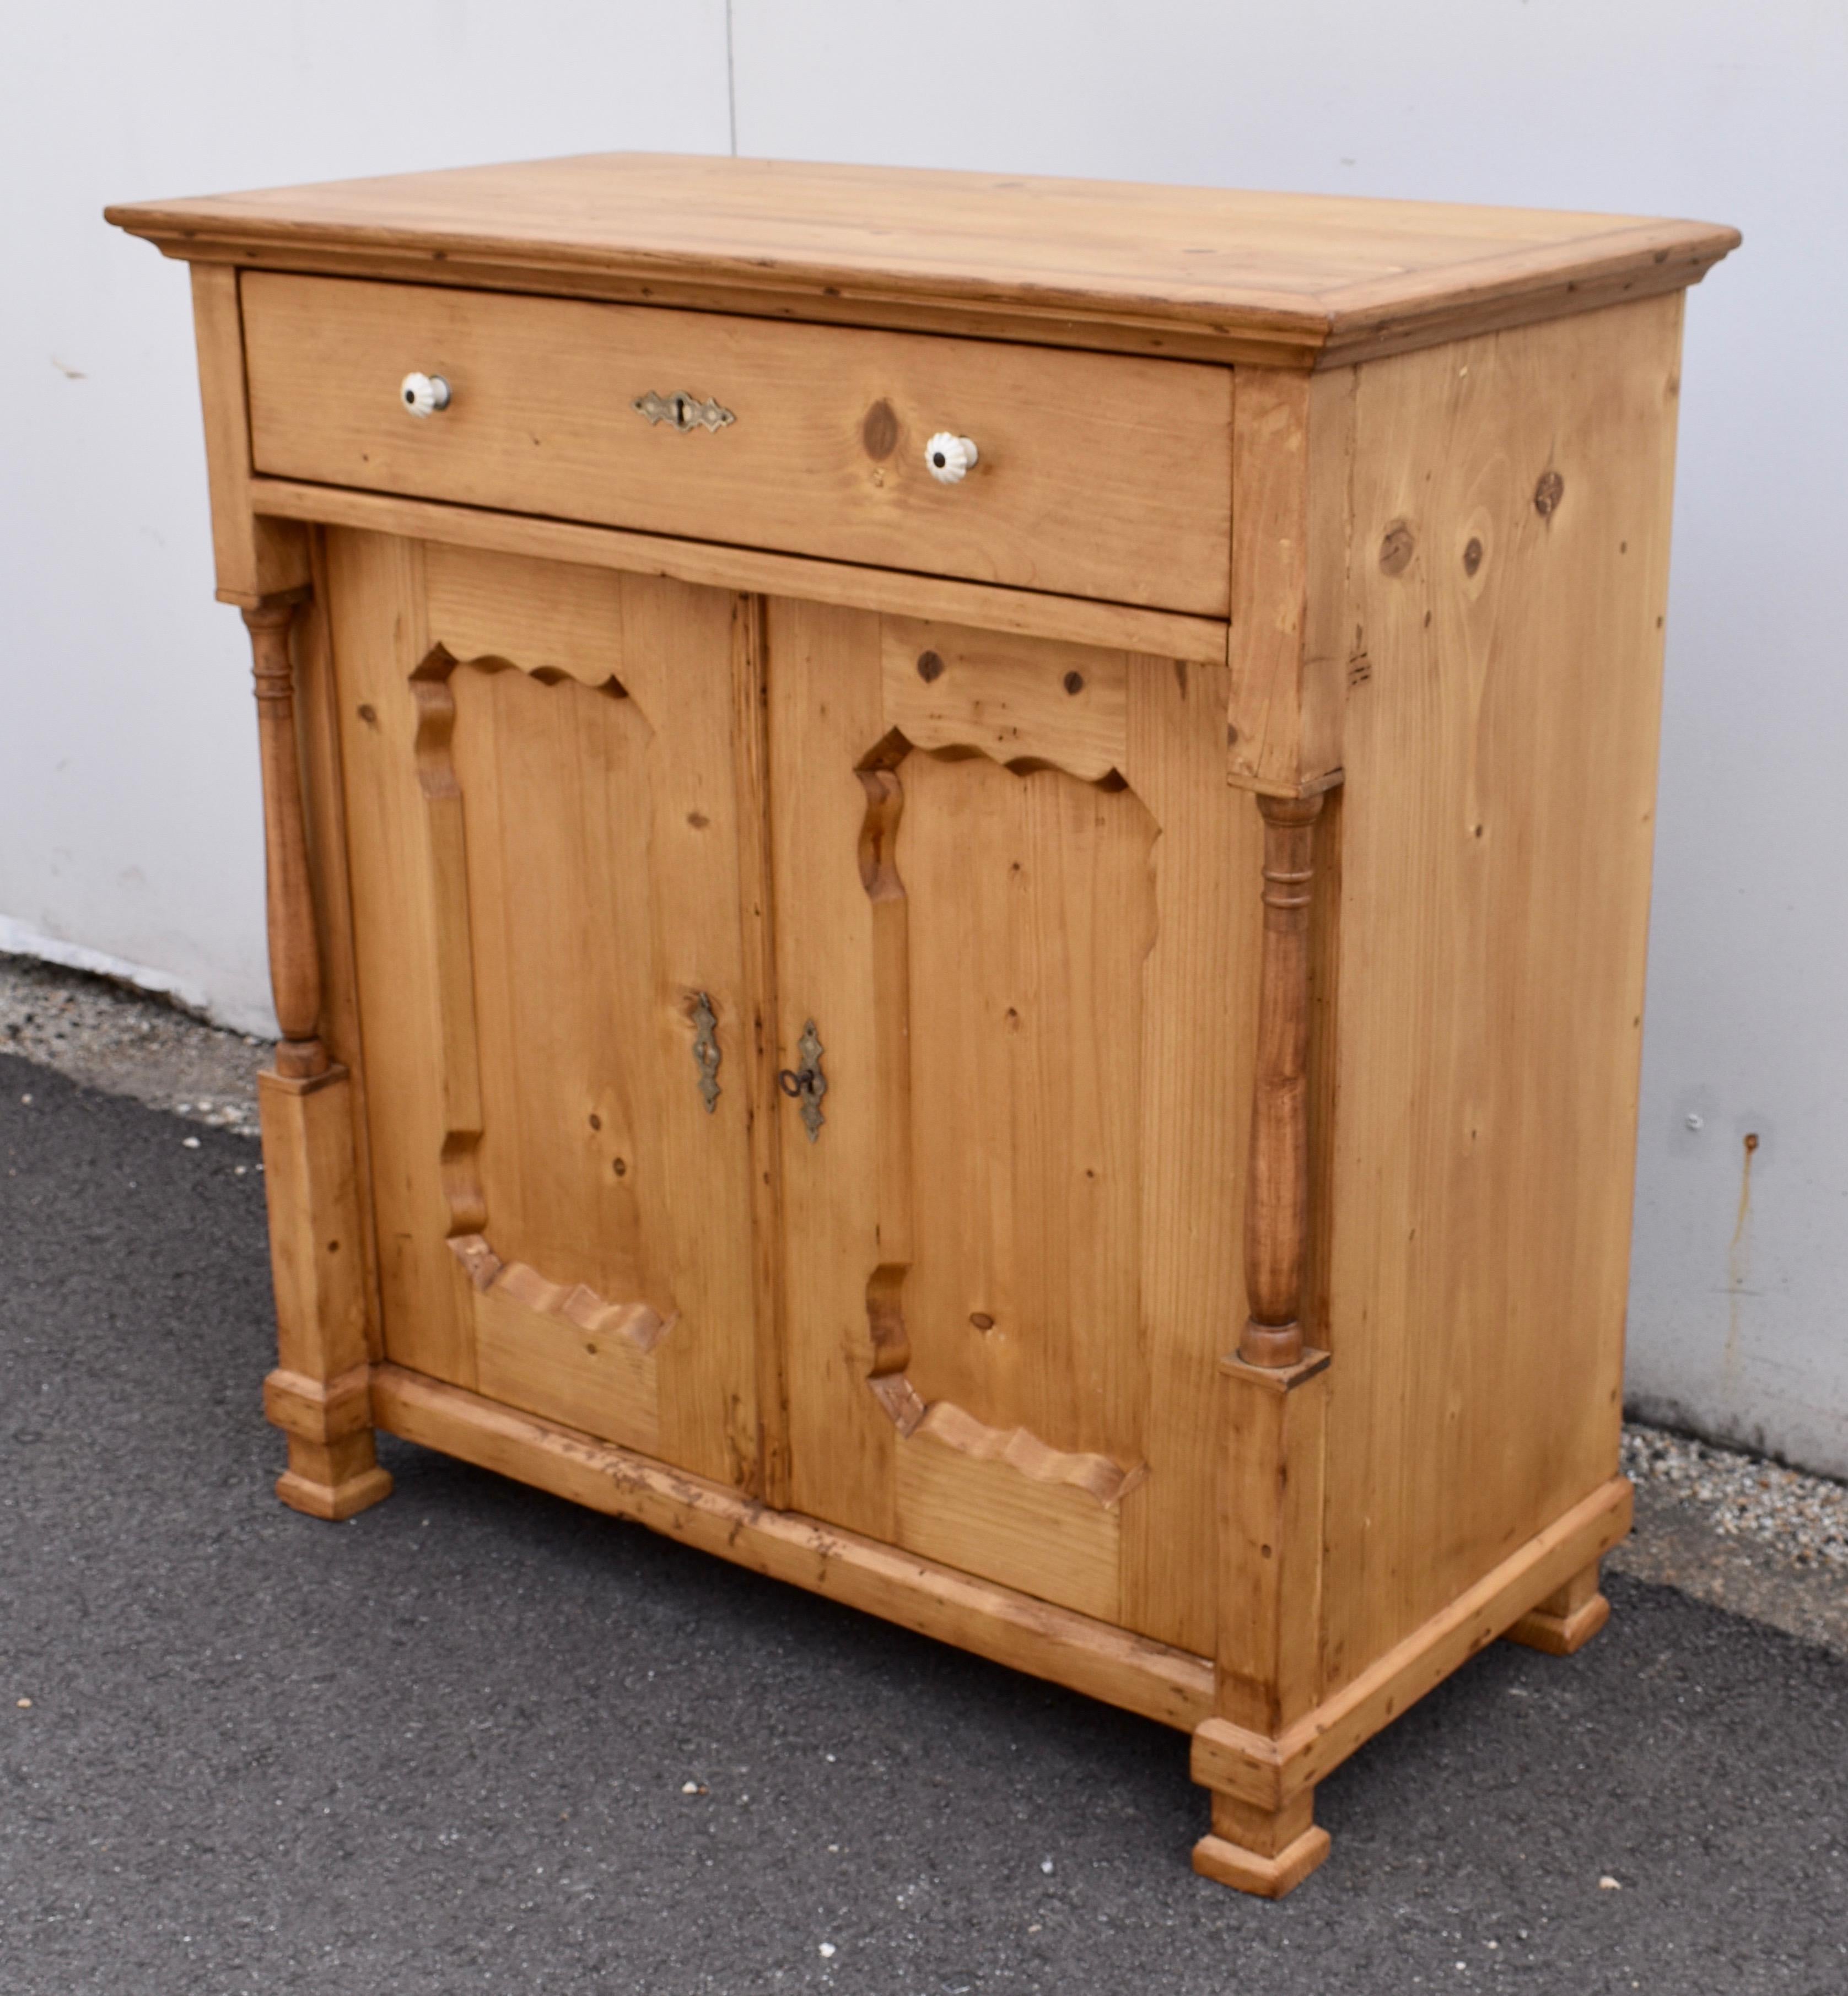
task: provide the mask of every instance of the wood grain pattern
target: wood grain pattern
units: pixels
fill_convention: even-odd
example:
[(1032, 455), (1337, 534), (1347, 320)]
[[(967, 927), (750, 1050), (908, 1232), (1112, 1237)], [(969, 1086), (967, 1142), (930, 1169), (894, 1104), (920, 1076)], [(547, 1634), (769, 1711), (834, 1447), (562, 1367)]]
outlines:
[(326, 1071), (329, 1062), (318, 1034), (322, 993), (318, 943), (312, 900), (294, 702), (294, 670), (289, 640), (297, 604), (286, 602), (260, 604), (243, 612), (251, 638), (263, 797), (267, 938), (273, 996), (281, 1034), (276, 1051), (277, 1072), (290, 1079), (308, 1079)]
[(215, 575), (219, 599), (248, 608), (305, 588), (309, 583), (311, 562), (308, 538), (298, 524), (256, 514), (251, 497), (252, 463), (245, 382), (243, 342), (236, 271), (224, 265), (199, 264), (191, 269), (193, 311), (203, 415)]
[(378, 1255), (366, 1089), (366, 1059), (356, 979), (345, 782), (340, 751), (339, 697), (336, 681), (328, 610), (329, 590), (322, 536), (311, 532), (311, 590), (298, 609), (293, 631), (295, 655), (295, 700), (309, 877), (322, 981), (320, 1035), (334, 1065), (346, 1069), (350, 1097), (355, 1189), (365, 1276), (368, 1355), (375, 1361), (383, 1356)]
[(459, 548), (484, 549), (852, 608), (869, 608), (989, 631), (1219, 664), (1227, 656), (1227, 628), (1222, 621), (745, 549), (731, 548), (380, 494), (258, 477), (252, 482), (254, 503), (278, 517), (402, 536)]
[(1236, 371), (1233, 459), (1234, 500), (1227, 745), (1230, 780), (1261, 793), (1291, 796), (1325, 791), (1340, 779), (1347, 633), (1341, 627), (1347, 552), (1347, 459), (1351, 450), (1351, 369), (1309, 377), (1277, 369), (1241, 368)]
[(502, 1264), (481, 1236), (470, 1241), (452, 1240), (449, 1246), (463, 1258), (477, 1291), (473, 1321), (479, 1386), (490, 1399), (573, 1424), (602, 1437), (653, 1454), (660, 1453), (660, 1378), (655, 1348), (670, 1327), (648, 1303), (608, 1302), (584, 1285), (556, 1284), (523, 1263)]
[(1318, 1784), (1380, 1729), (1513, 1626), (1534, 1602), (1546, 1597), (1588, 1561), (1600, 1557), (1629, 1532), (1632, 1517), (1633, 1494), (1628, 1482), (1619, 1476), (1600, 1485), (1407, 1634), (1347, 1684), (1332, 1691), (1275, 1738), (1214, 1716), (1195, 1728), (1191, 1759), (1195, 1781), (1258, 1809), (1275, 1812)]
[(1044, 762), (1091, 782), (1120, 775), (1127, 755), (1129, 668), (1125, 655), (889, 615), (882, 621), (883, 695), (886, 721), (914, 748), (924, 750), (976, 748), (1004, 766), (1027, 769)]
[[(893, 1467), (896, 1541), (911, 1552), (1108, 1623), (1121, 1621), (1121, 1512), (1103, 1504), (1075, 1482), (1037, 1478), (1004, 1454), (984, 1454), (950, 1442), (944, 1433), (920, 1426), (900, 1444)], [(961, 1440), (979, 1424), (959, 1410), (938, 1402)], [(1050, 1451), (1030, 1437), (1027, 1461), (1043, 1461)]]
[(739, 1050), (748, 1121), (760, 1490), (764, 1502), (784, 1508), (790, 1502), (791, 1477), (787, 1352), (782, 1229), (782, 1134), (776, 1041), (778, 1015), (768, 730), (768, 649), (764, 601), (754, 594), (733, 598), (731, 662), (741, 909), (741, 1004), (746, 1044)]
[(553, 1282), (524, 1262), (502, 1261), (484, 1234), (451, 1237), (448, 1244), (479, 1293), (511, 1300), (528, 1312), (552, 1316), (591, 1337), (624, 1338), (640, 1353), (650, 1354), (676, 1319), (664, 1316), (645, 1300), (607, 1299), (582, 1283)]
[[(794, 1502), (804, 1509), (940, 1554), (954, 1540), (965, 1564), (1094, 1612), (1113, 1597), (1131, 1625), (1178, 1642), (1211, 1643), (1210, 1603), (1187, 1549), (1210, 1541), (1216, 1278), (1230, 1265), (1207, 1244), (1230, 1234), (1214, 1197), (1237, 1198), (1243, 1161), (1218, 1134), (1224, 1096), (1247, 1087), (1252, 1048), (1222, 1033), (1226, 1007), (1249, 1022), (1240, 967), (1258, 923), (1221, 883), (1226, 848), (1256, 853), (1256, 814), (1223, 779), (1225, 670), (771, 603), (771, 754), (780, 982), (786, 1034), (816, 1018), (834, 1079), (821, 1143), (785, 1151)], [(1031, 1437), (1030, 1450), (1086, 1461), (1086, 1481), (1119, 1494), (1120, 1524), (1060, 1499), (1057, 1512), (1019, 1471), (972, 1473), (1003, 1451), (921, 1451), (914, 1438), (927, 1419), (966, 1435)], [(1179, 1120), (1203, 1144), (1178, 1156), (1164, 1135)], [(862, 1330), (843, 1337), (843, 1315), (857, 1304)]]
[(1323, 1689), (1345, 1685), (1616, 1467), (1681, 308), (1673, 299), (1640, 304), (1368, 367), (1357, 381), (1349, 621), (1368, 663), (1350, 690), (1343, 800), (1340, 1014), (1330, 1170), (1329, 1515)]
[(1316, 1696), (1325, 1530), (1326, 1440), (1329, 1379), (1327, 1354), (1312, 1354), (1288, 1371), (1229, 1359), (1221, 1365), (1222, 1436), (1220, 1456), (1216, 1705), (1220, 1716), (1265, 1736), (1279, 1733), (1314, 1703)]
[[(242, 281), (254, 463), (264, 474), (914, 570), (1217, 617), (1226, 612), (1232, 380), (1224, 369), (881, 332), (763, 323), (694, 313), (255, 273)], [(681, 389), (719, 398), (735, 420), (713, 435), (645, 421), (632, 405), (639, 396)], [(947, 426), (977, 440), (980, 460), (961, 484), (940, 484), (925, 466), (924, 441)], [(419, 422), (399, 404), (397, 381), (413, 367), (444, 377), (451, 406)]]
[[(385, 1298), (387, 1349), (461, 1384), (508, 1379), (523, 1336), (561, 1392), (577, 1355), (531, 1300), (477, 1290), (443, 1242), (485, 1235), (494, 1256), (556, 1294), (578, 1289), (680, 1323), (657, 1353), (649, 1444), (680, 1464), (747, 1487), (759, 1477), (749, 1071), (753, 1001), (745, 999), (732, 598), (678, 584), (529, 563), (470, 565), (438, 549), (400, 559), (390, 544), (336, 533), (341, 662), (352, 774), (361, 979), (382, 989), (367, 1008), (374, 1055), (391, 1063), (377, 1112), (382, 1237), (392, 1244)], [(587, 1375), (576, 1423), (637, 1442), (641, 1415)], [(714, 1112), (705, 1110), (690, 1014), (702, 993), (714, 1007), (722, 1058)], [(481, 652), (458, 663), (451, 642)]]
[(1256, 1811), (1234, 1798), (1215, 1792), (1213, 1799), (1213, 1833), (1197, 1843), (1191, 1856), (1193, 1867), (1199, 1874), (1247, 1894), (1272, 1899), (1284, 1897), (1326, 1860), (1331, 1844), (1327, 1833), (1312, 1822), (1313, 1798), (1306, 1795), (1297, 1798), (1285, 1812)]
[(1258, 1034), (1244, 1223), (1245, 1277), (1249, 1314), (1239, 1341), (1240, 1356), (1249, 1365), (1283, 1368), (1297, 1365), (1304, 1353), (1301, 1318), (1310, 1217), (1307, 1059), (1309, 1034), (1309, 931), (1313, 882), (1314, 827), (1323, 800), (1313, 795), (1299, 800), (1260, 796), (1257, 801), (1265, 831), (1263, 877), (1264, 934), (1260, 967)]
[(377, 1465), (363, 1385), (369, 1357), (367, 1284), (355, 1183), (351, 1096), (343, 1070), (332, 1068), (310, 1079), (289, 1079), (268, 1070), (258, 1077), (279, 1364), (266, 1385), (265, 1412), (288, 1436), (289, 1464), (276, 1488), (283, 1502), (313, 1516), (337, 1521), (369, 1507), (390, 1493), (393, 1479)]
[(1382, 353), (1693, 282), (1740, 240), (1729, 228), (1640, 218), (972, 174), (639, 154), (610, 154), (112, 207), (106, 218), (181, 256), (357, 269), (532, 290), (584, 287), (614, 294), (689, 301), (721, 291), (730, 308), (817, 318), (852, 315), (899, 325), (941, 324), (945, 317), (1030, 339), (1258, 360)]
[(368, 1056), (367, 1113), (377, 1241), (381, 1337), (387, 1356), (461, 1385), (475, 1385), (472, 1292), (445, 1244), (455, 1228), (439, 1167), (444, 1133), (452, 1127), (438, 979), (439, 943), (431, 896), (428, 812), (418, 782), (415, 743), (421, 718), (411, 676), (430, 653), (423, 547), (411, 540), (331, 530), (324, 537), (329, 631), (337, 692), (353, 909), (354, 976)]
[(1609, 1619), (1610, 1603), (1600, 1591), (1600, 1562), (1594, 1561), (1530, 1610), (1506, 1632), (1506, 1640), (1555, 1656), (1572, 1656), (1599, 1632)]

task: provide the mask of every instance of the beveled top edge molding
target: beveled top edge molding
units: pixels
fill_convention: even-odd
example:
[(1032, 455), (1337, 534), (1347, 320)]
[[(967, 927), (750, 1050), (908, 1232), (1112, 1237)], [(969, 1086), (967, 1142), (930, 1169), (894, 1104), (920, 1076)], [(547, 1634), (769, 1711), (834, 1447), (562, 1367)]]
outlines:
[(179, 258), (649, 302), (1288, 367), (1334, 364), (1687, 286), (1739, 243), (1736, 230), (1699, 222), (1325, 196), (1278, 194), (903, 169), (836, 167), (686, 156), (612, 154), (110, 207), (105, 218)]

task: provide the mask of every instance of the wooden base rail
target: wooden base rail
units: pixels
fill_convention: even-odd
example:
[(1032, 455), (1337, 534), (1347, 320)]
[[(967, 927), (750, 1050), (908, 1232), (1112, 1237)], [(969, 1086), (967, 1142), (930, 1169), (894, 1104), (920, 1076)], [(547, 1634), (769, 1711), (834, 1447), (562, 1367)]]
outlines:
[(1209, 1719), (1195, 1730), (1192, 1763), (1195, 1779), (1258, 1811), (1282, 1811), (1327, 1776), (1369, 1738), (1491, 1642), (1513, 1632), (1532, 1606), (1594, 1563), (1628, 1534), (1633, 1495), (1628, 1480), (1619, 1476), (1601, 1486), (1387, 1653), (1371, 1667), (1275, 1738), (1267, 1738), (1220, 1719)]
[(387, 1364), (372, 1374), (373, 1420), (387, 1431), (611, 1515), (640, 1523), (768, 1576), (786, 1581), (1181, 1729), (1191, 1729), (1210, 1712), (1213, 1668), (1209, 1661), (798, 1513), (772, 1510), (735, 1491), (420, 1375)]
[(1193, 1777), (1216, 1791), (1216, 1830), (1222, 1812), (1252, 1830), (1260, 1818), (1289, 1829), (1296, 1802), (1388, 1722), (1618, 1543), (1629, 1530), (1633, 1497), (1627, 1481), (1615, 1478), (1516, 1550), (1461, 1598), (1413, 1633), (1369, 1670), (1272, 1739), (1212, 1716), (1213, 1667), (1210, 1662), (797, 1513), (770, 1510), (734, 1491), (389, 1363), (371, 1372), (372, 1420), (388, 1432), (602, 1512), (662, 1531), (770, 1577), (783, 1579), (1193, 1734)]

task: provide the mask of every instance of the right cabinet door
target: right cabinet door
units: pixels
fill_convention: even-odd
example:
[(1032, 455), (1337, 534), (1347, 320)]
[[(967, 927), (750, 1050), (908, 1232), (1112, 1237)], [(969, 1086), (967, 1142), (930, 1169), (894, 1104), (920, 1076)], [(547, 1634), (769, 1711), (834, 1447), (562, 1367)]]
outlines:
[(1258, 813), (1227, 781), (1224, 669), (779, 600), (767, 606), (772, 818), (783, 1113), (783, 1246), (791, 1496), (797, 1508), (1050, 1601), (1204, 1654), (1212, 1648), (1216, 1361), (1234, 1346), (1244, 1307), (1239, 1245), (1261, 879)]

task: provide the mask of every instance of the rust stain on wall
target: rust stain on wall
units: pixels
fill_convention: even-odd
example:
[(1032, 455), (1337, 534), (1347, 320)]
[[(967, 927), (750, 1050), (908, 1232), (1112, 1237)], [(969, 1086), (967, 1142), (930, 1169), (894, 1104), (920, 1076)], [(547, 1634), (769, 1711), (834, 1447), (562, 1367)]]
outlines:
[(1749, 1131), (1742, 1140), (1743, 1153), (1740, 1197), (1735, 1227), (1729, 1251), (1728, 1282), (1729, 1325), (1724, 1357), (1725, 1368), (1730, 1374), (1736, 1366), (1740, 1330), (1740, 1299), (1749, 1271), (1752, 1217), (1751, 1180), (1753, 1160), (1760, 1144), (1758, 1134)]

